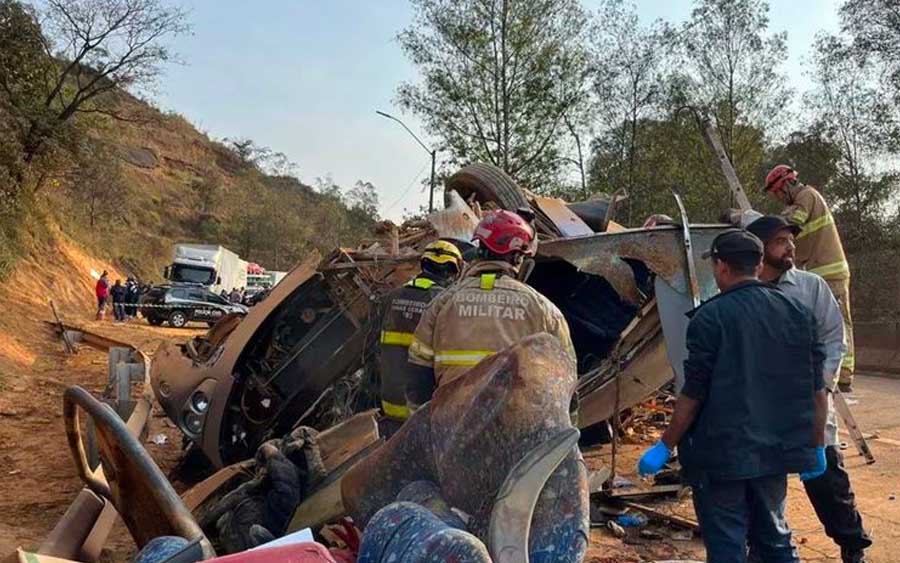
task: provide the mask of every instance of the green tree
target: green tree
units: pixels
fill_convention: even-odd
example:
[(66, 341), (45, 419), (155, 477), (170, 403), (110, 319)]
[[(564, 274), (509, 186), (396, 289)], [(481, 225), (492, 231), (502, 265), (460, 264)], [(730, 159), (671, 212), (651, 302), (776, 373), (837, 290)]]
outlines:
[(359, 179), (352, 188), (346, 193), (346, 201), (350, 211), (367, 218), (378, 219), (378, 208), (379, 200), (376, 187), (370, 182), (365, 182)]
[(815, 43), (813, 86), (803, 100), (813, 123), (813, 128), (822, 131), (823, 137), (837, 149), (836, 171), (827, 188), (829, 199), (838, 212), (842, 230), (851, 238), (862, 238), (884, 219), (887, 201), (897, 190), (897, 171), (891, 164), (890, 135), (896, 128), (894, 107), (882, 95), (875, 70), (870, 62), (850, 56), (850, 46), (836, 36), (820, 35)]
[(680, 48), (683, 58), (683, 75), (678, 83), (685, 102), (696, 106), (712, 118), (721, 135), (724, 148), (742, 181), (748, 184), (755, 178), (757, 163), (747, 157), (756, 150), (755, 132), (762, 131), (771, 136), (778, 134), (782, 123), (788, 123), (788, 104), (792, 94), (781, 68), (787, 57), (786, 33), (769, 33), (769, 4), (762, 0), (697, 0), (690, 18), (684, 25), (679, 35)]
[[(41, 27), (35, 22), (29, 26), (29, 44), (40, 42), (49, 64), (40, 65), (42, 91), (37, 112), (8, 98), (24, 121), (25, 130), (22, 140), (23, 160), (27, 165), (50, 150), (60, 130), (78, 114), (98, 113), (121, 118), (117, 113), (99, 102), (103, 95), (119, 89), (143, 90), (153, 87), (161, 71), (161, 65), (172, 60), (172, 54), (164, 43), (167, 38), (187, 32), (186, 15), (182, 9), (168, 7), (159, 0), (46, 0), (41, 3)], [(18, 174), (21, 184), (25, 176)], [(18, 3), (5, 0), (10, 6)]]
[(895, 103), (900, 104), (900, 5), (894, 0), (846, 0), (840, 8), (841, 29), (850, 39), (851, 52), (858, 57), (880, 66), (879, 70), (892, 92)]
[(0, 201), (0, 210), (8, 214), (13, 213), (20, 202), (21, 184), (27, 169), (25, 158), (25, 141), (32, 124), (48, 122), (52, 117), (44, 103), (46, 92), (46, 79), (54, 73), (54, 63), (44, 50), (45, 41), (35, 13), (30, 7), (13, 0), (0, 0), (0, 148)]
[(402, 107), (422, 117), (429, 131), (442, 140), (455, 164), (478, 160), (493, 163), (530, 188), (540, 189), (555, 178), (563, 164), (560, 155), (565, 116), (587, 97), (586, 17), (577, 0), (414, 0), (415, 22), (398, 36), (401, 47), (421, 74), (421, 81), (400, 85), (397, 99)]
[(787, 164), (802, 174), (802, 180), (811, 185), (820, 187), (828, 185), (837, 176), (839, 159), (841, 154), (840, 147), (828, 139), (822, 123), (818, 122), (807, 129), (792, 132), (783, 143), (773, 146), (766, 163), (763, 168), (766, 172), (778, 164)]
[(667, 25), (658, 19), (649, 26), (642, 26), (633, 5), (626, 7), (621, 0), (606, 0), (598, 11), (596, 21), (592, 30), (593, 46), (592, 54), (594, 75), (593, 84), (596, 111), (593, 117), (600, 132), (593, 145), (595, 154), (599, 156), (592, 169), (592, 184), (594, 189), (609, 193), (623, 187), (631, 196), (627, 202), (626, 221), (630, 223), (633, 219), (632, 211), (638, 201), (646, 197), (647, 184), (637, 181), (645, 164), (642, 160), (643, 126), (648, 123), (648, 118), (658, 117), (666, 94), (665, 63), (668, 57)]
[(78, 154), (77, 163), (68, 171), (66, 184), (72, 200), (81, 210), (87, 220), (89, 226), (93, 231), (98, 221), (108, 221), (120, 219), (126, 214), (128, 188), (122, 175), (118, 158), (109, 146), (97, 141), (88, 141)]

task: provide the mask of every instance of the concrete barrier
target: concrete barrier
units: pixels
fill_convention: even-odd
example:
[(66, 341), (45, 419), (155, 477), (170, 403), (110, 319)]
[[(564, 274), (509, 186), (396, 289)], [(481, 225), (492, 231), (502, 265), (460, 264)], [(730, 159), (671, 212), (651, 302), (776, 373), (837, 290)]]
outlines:
[(854, 322), (854, 333), (856, 349), (856, 370), (861, 371), (870, 371), (900, 374), (900, 321), (874, 321), (872, 322)]

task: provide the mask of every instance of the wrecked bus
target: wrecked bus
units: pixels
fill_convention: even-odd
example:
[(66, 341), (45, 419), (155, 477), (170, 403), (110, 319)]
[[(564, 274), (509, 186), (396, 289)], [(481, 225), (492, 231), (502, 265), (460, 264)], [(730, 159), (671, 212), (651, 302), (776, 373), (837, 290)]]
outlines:
[(587, 427), (610, 418), (614, 405), (627, 409), (666, 383), (680, 365), (681, 345), (665, 347), (664, 330), (677, 340), (684, 327), (683, 313), (716, 291), (709, 268), (694, 248), (706, 248), (724, 226), (664, 226), (647, 229), (624, 229), (610, 220), (615, 202), (593, 201), (571, 204), (525, 192), (500, 170), (484, 164), (469, 165), (448, 180), (447, 208), (363, 251), (340, 248), (324, 259), (314, 256), (292, 270), (263, 303), (252, 309), (243, 320), (227, 319), (207, 334), (183, 345), (166, 344), (156, 353), (151, 372), (154, 392), (169, 417), (217, 468), (248, 458), (264, 440), (283, 435), (299, 424), (324, 429), (375, 403), (367, 393), (376, 328), (369, 319), (380, 296), (405, 282), (414, 272), (422, 247), (437, 237), (468, 243), (481, 207), (532, 208), (541, 242), (531, 268), (527, 268), (527, 282), (556, 304), (568, 320), (578, 357), (580, 426)]
[[(256, 448), (266, 440), (309, 429), (315, 436), (318, 473), (290, 518), (287, 532), (334, 522), (353, 509), (354, 499), (368, 499), (358, 467), (382, 447), (375, 409), (366, 409), (366, 369), (375, 332), (369, 316), (380, 295), (404, 282), (414, 272), (421, 248), (436, 237), (467, 241), (482, 207), (532, 207), (541, 239), (535, 262), (525, 269), (528, 282), (557, 304), (569, 322), (577, 355), (578, 425), (583, 428), (605, 421), (618, 410), (633, 406), (676, 376), (683, 353), (684, 312), (715, 292), (711, 269), (699, 254), (726, 226), (682, 224), (627, 230), (611, 222), (615, 201), (570, 204), (524, 192), (500, 172), (485, 165), (471, 165), (449, 179), (446, 208), (403, 230), (387, 230), (383, 242), (360, 250), (339, 249), (323, 259), (315, 255), (291, 271), (266, 300), (244, 317), (225, 317), (203, 337), (159, 349), (149, 370), (153, 393), (171, 420), (220, 470), (179, 497), (138, 442), (141, 424), (126, 424), (83, 390), (67, 390), (65, 415), (70, 447), (86, 486), (38, 553), (72, 560), (91, 561), (84, 554), (102, 544), (118, 511), (140, 548), (155, 536), (174, 533), (193, 541), (197, 560), (224, 553), (209, 516), (224, 497), (254, 479)], [(502, 485), (485, 522), (489, 551), (527, 554), (528, 536), (540, 493), (574, 447), (578, 432), (553, 431), (539, 445), (527, 444), (515, 452), (521, 461), (503, 466)], [(93, 420), (101, 465), (95, 470), (88, 464), (79, 412)], [(505, 361), (500, 353), (472, 369), (487, 374)], [(529, 346), (508, 354), (533, 354)], [(19, 553), (24, 562), (35, 554)]]

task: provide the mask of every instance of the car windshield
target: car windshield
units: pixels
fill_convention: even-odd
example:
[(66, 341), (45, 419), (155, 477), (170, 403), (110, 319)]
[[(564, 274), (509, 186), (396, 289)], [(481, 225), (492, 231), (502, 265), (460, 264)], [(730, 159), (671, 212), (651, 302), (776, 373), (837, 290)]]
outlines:
[(205, 297), (207, 302), (222, 304), (228, 304), (230, 303), (220, 296), (213, 293), (207, 293)]
[(206, 285), (210, 285), (214, 283), (216, 278), (214, 270), (205, 268), (175, 264), (172, 268), (172, 272), (171, 277), (173, 282), (194, 283)]

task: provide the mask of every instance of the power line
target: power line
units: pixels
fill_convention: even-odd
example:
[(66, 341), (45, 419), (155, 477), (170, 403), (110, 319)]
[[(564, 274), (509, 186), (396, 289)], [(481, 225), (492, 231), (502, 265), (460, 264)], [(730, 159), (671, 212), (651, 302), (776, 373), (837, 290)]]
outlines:
[(398, 203), (404, 199), (417, 180), (419, 180), (426, 167), (430, 164), (430, 162), (426, 162), (409, 183), (400, 196), (388, 207), (384, 210), (384, 214), (386, 214), (394, 208)]

